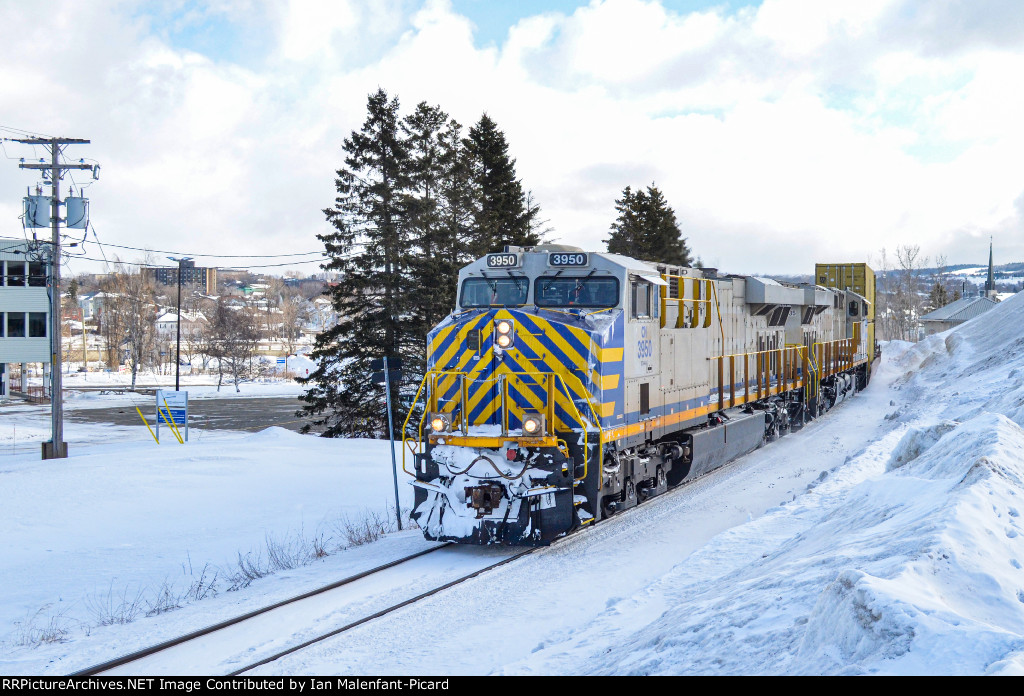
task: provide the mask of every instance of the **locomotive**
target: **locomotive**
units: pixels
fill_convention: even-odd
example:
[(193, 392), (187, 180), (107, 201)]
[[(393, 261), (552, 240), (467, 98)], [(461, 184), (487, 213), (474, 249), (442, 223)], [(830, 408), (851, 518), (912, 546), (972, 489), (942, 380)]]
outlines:
[(414, 518), (428, 539), (477, 544), (540, 545), (624, 511), (718, 467), (799, 427), (867, 385), (874, 356), (874, 274), (866, 264), (818, 264), (812, 284), (788, 284), (761, 277), (721, 274), (710, 268), (678, 267), (560, 245), (507, 248), (474, 261), (459, 272), (458, 308), (427, 335), (427, 370), (405, 422), (402, 464), (415, 489)]

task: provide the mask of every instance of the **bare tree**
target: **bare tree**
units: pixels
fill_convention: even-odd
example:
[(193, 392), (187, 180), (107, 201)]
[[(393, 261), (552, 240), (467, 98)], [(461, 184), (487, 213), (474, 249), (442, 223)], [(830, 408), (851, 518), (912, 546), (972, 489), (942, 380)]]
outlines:
[(302, 298), (295, 296), (283, 298), (280, 307), (280, 335), (286, 351), (289, 355), (294, 353), (301, 335), (301, 329), (308, 319), (307, 303)]
[(104, 331), (108, 341), (108, 350), (123, 350), (131, 366), (131, 389), (135, 388), (139, 369), (151, 361), (151, 354), (154, 346), (156, 309), (154, 288), (149, 280), (138, 270), (133, 271), (120, 261), (115, 260), (115, 270), (106, 281), (110, 295), (104, 303)]
[(225, 374), (229, 374), (237, 392), (241, 381), (252, 374), (254, 357), (261, 334), (259, 317), (255, 311), (248, 307), (230, 307), (222, 297), (209, 327), (206, 352), (217, 361), (218, 377), (218, 392), (222, 384)]
[(927, 256), (920, 256), (920, 245), (902, 245), (897, 248), (897, 260), (899, 265), (894, 302), (896, 329), (897, 337), (903, 340), (917, 341), (919, 320), (922, 313), (923, 303), (919, 287), (921, 270), (927, 262)]
[(880, 256), (877, 268), (876, 305), (875, 309), (876, 323), (876, 329), (879, 339), (889, 340), (895, 338), (895, 324), (893, 308), (893, 283), (892, 271), (886, 249), (883, 247), (880, 251)]
[(953, 301), (960, 299), (961, 295), (960, 290), (951, 283), (947, 275), (947, 261), (945, 255), (937, 255), (935, 261), (936, 265), (937, 277), (929, 290), (928, 299), (928, 307), (929, 311), (943, 307)]

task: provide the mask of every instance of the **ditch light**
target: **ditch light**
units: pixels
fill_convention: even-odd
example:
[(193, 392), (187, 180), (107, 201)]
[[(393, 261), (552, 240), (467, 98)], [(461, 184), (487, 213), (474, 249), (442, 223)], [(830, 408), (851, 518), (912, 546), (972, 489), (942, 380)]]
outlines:
[(524, 434), (533, 437), (541, 436), (545, 435), (545, 416), (538, 413), (529, 413), (524, 415), (522, 423), (522, 429)]
[(437, 433), (445, 433), (451, 430), (451, 422), (448, 416), (442, 413), (431, 413), (429, 419), (429, 424), (432, 432)]

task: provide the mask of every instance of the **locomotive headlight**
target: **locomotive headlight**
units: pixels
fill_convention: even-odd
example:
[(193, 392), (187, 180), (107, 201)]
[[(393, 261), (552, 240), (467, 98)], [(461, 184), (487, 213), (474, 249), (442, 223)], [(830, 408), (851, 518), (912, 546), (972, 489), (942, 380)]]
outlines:
[(436, 433), (447, 432), (450, 428), (450, 421), (447, 415), (440, 413), (435, 413), (430, 416), (429, 422), (431, 430)]
[(522, 427), (524, 434), (531, 436), (538, 436), (544, 434), (544, 427), (545, 419), (542, 414), (530, 413), (523, 416)]
[(514, 341), (514, 325), (511, 320), (503, 319), (494, 321), (494, 342), (497, 347), (503, 349), (507, 349), (511, 347)]

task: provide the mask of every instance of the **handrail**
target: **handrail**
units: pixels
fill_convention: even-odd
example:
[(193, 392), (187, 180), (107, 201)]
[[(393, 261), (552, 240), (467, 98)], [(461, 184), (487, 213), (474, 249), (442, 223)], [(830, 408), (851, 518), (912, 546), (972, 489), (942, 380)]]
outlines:
[[(562, 375), (556, 372), (509, 372), (502, 374), (507, 377), (529, 376), (534, 377), (555, 378), (561, 383), (568, 402), (572, 408), (572, 414), (581, 425), (584, 438), (584, 471), (582, 477), (574, 478), (577, 482), (586, 479), (589, 463), (589, 440), (587, 422), (576, 406), (575, 400)], [(591, 424), (598, 430), (600, 443), (601, 432), (600, 419), (590, 397), (589, 393), (584, 387), (580, 378), (570, 374), (565, 376), (575, 381), (579, 388), (579, 392), (585, 395), (584, 398), (594, 418)], [(503, 421), (507, 416), (507, 408), (503, 402)], [(552, 399), (548, 406), (553, 412), (554, 400)]]
[(817, 342), (812, 345), (816, 355), (821, 377), (824, 378), (848, 369), (852, 369), (854, 362), (854, 352), (856, 347), (853, 342), (854, 338), (845, 338), (824, 342)]
[[(673, 298), (668, 296), (668, 285), (663, 286), (661, 295), (662, 307), (661, 326), (665, 328), (665, 303), (674, 302), (684, 304), (690, 302), (694, 304), (693, 313), (690, 328), (697, 328), (699, 320), (697, 309), (698, 304), (705, 304), (710, 305), (713, 301), (720, 329), (721, 347), (724, 356), (725, 347), (724, 328), (717, 291), (717, 286), (713, 279), (684, 276), (662, 273), (661, 277), (666, 280), (673, 279), (680, 281), (676, 289), (680, 297)], [(693, 280), (694, 298), (685, 298), (685, 280)], [(703, 328), (710, 328), (710, 307), (705, 313), (705, 318)], [(705, 285), (710, 288), (709, 296), (701, 298), (701, 287)], [(685, 328), (680, 325), (681, 317), (677, 316), (675, 328)]]
[[(423, 432), (428, 412), (437, 408), (437, 384), (440, 378), (455, 377), (461, 381), (459, 392), (460, 418), (464, 434), (469, 438), (469, 422), (467, 410), (468, 398), (468, 374), (460, 371), (430, 370), (422, 378), (403, 426), (402, 468), (407, 475), (416, 476), (406, 466), (406, 451), (417, 455), (424, 441)], [(584, 439), (584, 468), (582, 476), (573, 478), (578, 482), (586, 478), (589, 467), (589, 431), (591, 427), (597, 428), (599, 444), (602, 440), (600, 417), (590, 395), (579, 378), (574, 375), (563, 375), (553, 372), (508, 372), (499, 374), (502, 416), (502, 436), (516, 441), (521, 436), (509, 436), (507, 425), (507, 378), (540, 377), (545, 385), (553, 378), (559, 382), (572, 410), (571, 414), (582, 427)], [(417, 436), (415, 440), (409, 436), (409, 423), (428, 380), (430, 385), (422, 414), (417, 427)], [(588, 421), (576, 406), (576, 400), (565, 379), (574, 380), (593, 417), (588, 428)], [(555, 397), (551, 389), (545, 386), (549, 399), (545, 409), (550, 412), (548, 422), (554, 424)], [(496, 381), (494, 377), (483, 381)]]
[[(415, 477), (415, 473), (409, 471), (406, 466), (406, 451), (407, 449), (415, 455), (417, 451), (421, 438), (417, 438), (415, 447), (409, 447), (410, 438), (408, 436), (408, 424), (415, 410), (415, 405), (419, 402), (419, 398), (428, 379), (433, 371), (428, 371), (423, 377), (415, 395), (407, 417), (403, 423), (402, 434), (402, 467), (404, 472), (409, 475)], [(418, 433), (422, 433), (422, 427), (427, 415), (428, 409), (425, 407), (418, 426)]]
[[(798, 364), (802, 365), (806, 360), (806, 346), (787, 345), (782, 348), (768, 349), (709, 357), (709, 361), (718, 361), (718, 405), (720, 410), (738, 405), (786, 391), (789, 384), (796, 386), (800, 380), (797, 378), (796, 369)], [(741, 400), (736, 397), (736, 366), (737, 358), (742, 359), (743, 375), (743, 395)], [(750, 358), (755, 358), (755, 372), (754, 376), (756, 391), (751, 400), (750, 383)], [(725, 360), (729, 361), (729, 397), (726, 405), (725, 386)], [(772, 367), (772, 357), (776, 358), (774, 373)], [(772, 387), (773, 378), (777, 386)]]

